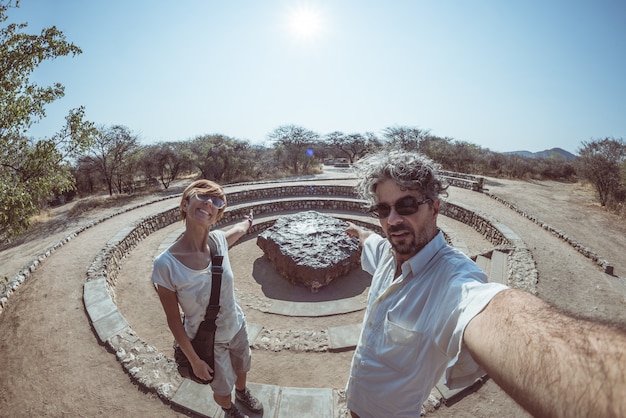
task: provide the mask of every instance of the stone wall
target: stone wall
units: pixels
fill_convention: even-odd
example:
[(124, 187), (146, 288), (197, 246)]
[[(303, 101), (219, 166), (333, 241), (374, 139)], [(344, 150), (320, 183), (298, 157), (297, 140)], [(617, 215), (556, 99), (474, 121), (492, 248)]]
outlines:
[(105, 246), (99, 253), (90, 266), (87, 273), (87, 280), (92, 280), (104, 277), (111, 290), (111, 295), (114, 296), (113, 288), (115, 288), (118, 272), (126, 257), (138, 244), (142, 240), (152, 233), (173, 223), (180, 220), (180, 214), (178, 206), (143, 219), (134, 225), (125, 228), (119, 231)]
[(463, 188), (479, 192), (483, 190), (484, 181), (483, 177), (460, 173), (439, 170), (439, 174), (444, 177), (449, 184), (455, 187)]
[[(333, 186), (322, 186), (315, 196), (288, 198), (289, 193), (299, 190), (286, 187), (275, 188), (282, 199), (269, 200), (271, 188), (258, 190), (258, 194), (251, 190), (245, 192), (245, 201), (254, 203), (250, 205), (239, 205), (225, 212), (221, 220), (216, 225), (216, 229), (241, 221), (253, 206), (257, 216), (293, 212), (298, 212), (312, 210), (337, 213), (347, 212), (352, 213), (362, 213), (364, 201), (348, 198), (320, 197), (321, 189), (333, 196)], [(126, 256), (140, 241), (153, 232), (180, 220), (178, 205), (171, 209), (141, 220), (137, 224), (121, 230), (101, 251), (88, 272), (88, 280), (105, 277), (109, 286), (114, 289), (118, 271)], [(444, 201), (441, 207), (441, 214), (471, 226), (495, 246), (511, 248), (522, 245), (498, 224), (462, 205)], [(251, 233), (261, 232), (273, 224), (273, 220), (265, 222), (256, 222), (251, 229)], [(229, 201), (241, 201), (242, 197), (238, 194), (234, 200), (229, 193)], [(364, 226), (372, 228), (373, 223), (361, 222)], [(264, 200), (265, 202), (255, 203)]]
[[(221, 227), (243, 218), (251, 208), (244, 203), (255, 202), (254, 208), (257, 215), (296, 211), (312, 210), (336, 212), (363, 213), (364, 201), (358, 199), (352, 186), (312, 185), (269, 186), (264, 188), (246, 190), (227, 194), (230, 209), (216, 226)], [(178, 203), (176, 202), (171, 210), (152, 216), (127, 230), (129, 238), (116, 237), (117, 242), (108, 243), (117, 250), (110, 254), (106, 252), (108, 258), (99, 261), (109, 284), (114, 287), (116, 265), (134, 246), (138, 241), (157, 229), (179, 220)], [(67, 236), (25, 267), (13, 278), (9, 280), (4, 291), (0, 293), (0, 314), (9, 297), (48, 256), (81, 232), (120, 213), (148, 204), (144, 203), (115, 213), (90, 224)], [(486, 236), (489, 241), (497, 245), (502, 242), (502, 237), (489, 221), (479, 216), (474, 216), (469, 209), (448, 203), (444, 214), (472, 226), (478, 231)], [(380, 229), (373, 223), (353, 221), (358, 224), (374, 229), (380, 233)], [(256, 223), (251, 232), (261, 232), (267, 225)], [(179, 194), (157, 199), (153, 202), (179, 197)]]
[(443, 201), (440, 207), (440, 213), (445, 216), (449, 217), (470, 226), (486, 238), (490, 242), (496, 246), (507, 245), (511, 245), (512, 243), (502, 231), (497, 226), (494, 222), (467, 208), (460, 204), (455, 204), (447, 201)]
[(289, 185), (276, 187), (258, 188), (235, 192), (227, 193), (227, 200), (229, 206), (252, 201), (261, 201), (289, 197), (312, 197), (327, 196), (337, 197), (358, 198), (352, 186), (331, 186), (310, 184), (312, 185)]

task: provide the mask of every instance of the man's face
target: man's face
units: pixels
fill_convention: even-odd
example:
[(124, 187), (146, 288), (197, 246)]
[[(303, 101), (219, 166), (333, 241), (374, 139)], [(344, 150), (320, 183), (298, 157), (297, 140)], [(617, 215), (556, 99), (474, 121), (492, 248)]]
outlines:
[(426, 199), (419, 191), (406, 190), (390, 179), (386, 179), (377, 184), (376, 192), (378, 204), (386, 204), (392, 206), (388, 216), (380, 219), (381, 226), (396, 253), (396, 259), (401, 263), (407, 260), (419, 252), (437, 233), (436, 221), (439, 209), (439, 200), (418, 205), (416, 213), (408, 215), (400, 215), (396, 209), (396, 204), (399, 200), (408, 196), (414, 197), (416, 202), (421, 202)]

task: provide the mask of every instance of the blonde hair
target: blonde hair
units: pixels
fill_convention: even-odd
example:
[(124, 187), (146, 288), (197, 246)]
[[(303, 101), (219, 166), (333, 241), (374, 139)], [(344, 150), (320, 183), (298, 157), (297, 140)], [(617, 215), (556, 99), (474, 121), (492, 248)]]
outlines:
[[(218, 184), (212, 181), (204, 179), (200, 179), (193, 182), (185, 188), (182, 195), (180, 205), (179, 204), (181, 219), (184, 223), (186, 220), (186, 213), (183, 209), (183, 202), (188, 200), (198, 194), (218, 197), (226, 203), (226, 199), (223, 188)], [(220, 220), (224, 213), (226, 206), (218, 210), (216, 220)]]

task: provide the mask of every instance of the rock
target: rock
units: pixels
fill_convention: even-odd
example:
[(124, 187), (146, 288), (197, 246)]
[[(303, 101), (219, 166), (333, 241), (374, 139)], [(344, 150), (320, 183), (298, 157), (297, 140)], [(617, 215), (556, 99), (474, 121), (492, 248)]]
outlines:
[(314, 292), (327, 285), (335, 279), (343, 276), (360, 265), (360, 257), (361, 251), (358, 239), (349, 237), (345, 232), (346, 223), (335, 218), (327, 216), (315, 211), (307, 211), (296, 214), (284, 216), (278, 219), (273, 226), (258, 235), (257, 244), (264, 252), (279, 274), (294, 284), (302, 284)]

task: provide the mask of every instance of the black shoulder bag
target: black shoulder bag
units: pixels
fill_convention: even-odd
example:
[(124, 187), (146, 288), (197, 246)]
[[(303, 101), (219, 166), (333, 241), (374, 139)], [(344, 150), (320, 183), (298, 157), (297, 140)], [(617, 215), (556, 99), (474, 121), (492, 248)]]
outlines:
[[(208, 242), (212, 255), (212, 264), (211, 268), (212, 276), (212, 282), (210, 300), (206, 310), (204, 319), (199, 326), (196, 336), (191, 341), (193, 347), (198, 356), (209, 365), (215, 371), (214, 360), (214, 344), (216, 328), (215, 322), (220, 308), (219, 302), (223, 269), (222, 266), (223, 256), (217, 254), (217, 246), (212, 236), (209, 236)], [(193, 369), (189, 361), (177, 343), (174, 344), (174, 350), (175, 360), (178, 366), (178, 370), (181, 375), (194, 381), (201, 384), (208, 384), (213, 380), (215, 372), (210, 380), (202, 380), (193, 373)]]

